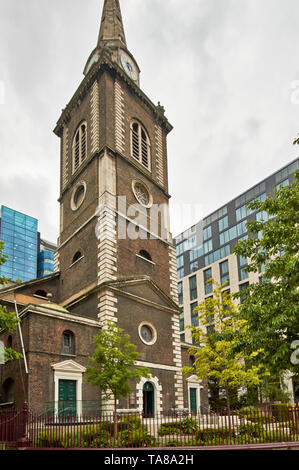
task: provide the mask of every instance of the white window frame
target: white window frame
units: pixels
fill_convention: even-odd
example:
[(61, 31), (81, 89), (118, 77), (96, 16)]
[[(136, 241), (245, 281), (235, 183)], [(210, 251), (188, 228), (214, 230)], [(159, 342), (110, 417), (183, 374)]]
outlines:
[[(130, 148), (131, 156), (134, 160), (138, 161), (141, 165), (149, 171), (151, 171), (151, 146), (149, 137), (147, 132), (143, 126), (137, 120), (133, 120), (130, 125)], [(146, 151), (147, 165), (143, 161), (144, 157), (143, 153), (144, 149), (143, 145), (144, 141), (142, 137), (142, 130), (144, 133), (146, 138), (145, 143), (146, 147)], [(133, 128), (134, 124), (138, 126), (138, 131), (137, 136)], [(134, 138), (136, 139), (134, 142)]]
[[(82, 121), (77, 128), (74, 134), (72, 146), (72, 174), (74, 174), (78, 169), (81, 166), (82, 162), (86, 160), (87, 156), (87, 123), (86, 121)], [(79, 132), (79, 137), (78, 141), (76, 141), (76, 137)], [(85, 126), (85, 132), (83, 133), (82, 127)], [(85, 137), (85, 143), (83, 140), (84, 135)], [(84, 145), (84, 153), (83, 150), (83, 143)], [(78, 158), (78, 164), (76, 161)], [(75, 153), (78, 152), (78, 155)]]

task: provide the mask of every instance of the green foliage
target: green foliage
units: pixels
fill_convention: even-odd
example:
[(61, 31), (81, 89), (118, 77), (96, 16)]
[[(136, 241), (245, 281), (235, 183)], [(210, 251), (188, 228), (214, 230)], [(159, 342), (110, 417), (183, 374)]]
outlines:
[(255, 438), (259, 438), (263, 436), (265, 430), (264, 429), (263, 425), (261, 425), (254, 423), (245, 423), (247, 424), (242, 424), (239, 426), (238, 427), (238, 434), (241, 435), (245, 435), (250, 436)]
[(275, 419), (272, 415), (265, 411), (258, 408), (256, 408), (252, 406), (247, 406), (249, 407), (244, 407), (240, 409), (237, 413), (240, 417), (244, 418), (248, 421), (253, 422), (257, 422), (261, 424), (274, 423)]
[(189, 375), (195, 374), (200, 380), (207, 378), (209, 382), (225, 390), (227, 403), (227, 407), (230, 408), (230, 395), (236, 391), (240, 386), (252, 386), (260, 384), (261, 366), (252, 364), (252, 360), (262, 353), (262, 349), (254, 351), (247, 355), (242, 351), (234, 351), (238, 336), (243, 334), (247, 327), (247, 320), (240, 319), (238, 315), (238, 310), (228, 292), (223, 291), (224, 285), (217, 284), (211, 279), (214, 285), (213, 296), (200, 303), (195, 309), (198, 313), (199, 327), (189, 326), (196, 345), (189, 349), (189, 353), (195, 357), (195, 361), (192, 367), (185, 367), (182, 369), (184, 374)]
[(283, 403), (279, 404), (272, 404), (271, 409), (272, 407), (272, 414), (274, 418), (277, 422), (284, 422), (289, 421), (290, 417), (290, 414), (289, 409), (290, 405), (286, 403)]
[(198, 425), (196, 421), (191, 419), (192, 418), (186, 418), (182, 420), (165, 423), (164, 423), (159, 427), (158, 434), (161, 436), (174, 434), (179, 435), (187, 435), (196, 433), (198, 430)]
[(230, 438), (231, 438), (235, 437), (235, 433), (234, 430), (230, 430), (226, 428), (219, 428), (217, 429), (208, 428), (204, 429), (200, 429), (198, 433), (198, 439), (205, 443), (209, 443), (209, 445), (213, 445), (211, 444), (212, 440), (215, 444), (223, 444), (229, 442)]
[(63, 436), (61, 433), (57, 433), (55, 429), (50, 431), (42, 431), (39, 435), (38, 441), (36, 445), (37, 445), (37, 447), (49, 448), (53, 447), (56, 448), (63, 447), (62, 442), (63, 444)]
[(115, 404), (115, 412), (116, 410), (116, 400), (129, 395), (132, 391), (128, 382), (136, 378), (149, 377), (149, 368), (136, 366), (136, 361), (140, 354), (136, 350), (136, 346), (130, 343), (130, 336), (124, 333), (124, 330), (119, 328), (110, 321), (105, 329), (103, 327), (95, 337), (94, 341), (96, 348), (93, 356), (89, 358), (89, 364), (86, 369), (86, 380), (100, 388), (106, 399), (113, 397)]
[[(6, 306), (0, 305), (0, 331), (9, 332), (13, 332), (16, 328), (18, 324), (19, 320), (14, 313), (8, 312)], [(22, 355), (10, 348), (5, 348), (5, 363), (22, 357)], [(7, 260), (7, 256), (3, 254), (3, 249), (4, 245), (2, 241), (0, 241), (0, 266)], [(6, 283), (7, 279), (3, 277), (0, 277), (0, 285)]]
[(141, 427), (137, 428), (131, 427), (132, 428), (120, 432), (118, 440), (120, 447), (131, 447), (135, 448), (142, 447), (152, 447), (157, 445), (157, 442), (155, 438), (149, 434), (145, 427)]
[(248, 293), (240, 308), (240, 318), (247, 322), (247, 330), (245, 335), (240, 339), (238, 349), (250, 353), (263, 347), (263, 361), (272, 373), (279, 373), (286, 370), (296, 373), (297, 365), (291, 363), (291, 343), (298, 338), (299, 324), (299, 256), (299, 172), (297, 172), (294, 181), (291, 186), (282, 187), (272, 195), (268, 195), (265, 201), (254, 201), (247, 204), (250, 209), (256, 210), (263, 214), (261, 220), (247, 223), (248, 239), (239, 241), (233, 252), (248, 258), (248, 272), (261, 273), (261, 282), (250, 284), (246, 290), (236, 294), (237, 297)]

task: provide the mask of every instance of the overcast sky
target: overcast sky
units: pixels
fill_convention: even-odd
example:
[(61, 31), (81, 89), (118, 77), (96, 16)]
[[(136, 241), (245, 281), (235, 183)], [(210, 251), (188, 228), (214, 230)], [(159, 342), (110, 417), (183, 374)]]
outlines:
[[(173, 235), (177, 235), (199, 220), (297, 157), (299, 152), (291, 143), (299, 132), (299, 27), (299, 1), (293, 0), (120, 0), (128, 48), (133, 54), (141, 70), (141, 88), (156, 105), (159, 100), (166, 110), (166, 116), (174, 127), (168, 138), (169, 189), (171, 196), (171, 226)], [(39, 228), (43, 238), (56, 242), (59, 222), (59, 140), (52, 132), (63, 108), (67, 104), (83, 78), (83, 70), (89, 54), (96, 45), (103, 4), (103, 0), (0, 0), (0, 203), (39, 219)]]

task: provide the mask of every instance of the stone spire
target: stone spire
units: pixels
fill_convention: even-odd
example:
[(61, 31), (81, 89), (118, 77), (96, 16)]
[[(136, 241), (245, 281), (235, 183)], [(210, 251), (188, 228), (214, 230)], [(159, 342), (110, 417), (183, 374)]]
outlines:
[(122, 19), (120, 7), (119, 0), (104, 0), (103, 10), (97, 47), (100, 48), (105, 45), (120, 46), (127, 47), (124, 29)]

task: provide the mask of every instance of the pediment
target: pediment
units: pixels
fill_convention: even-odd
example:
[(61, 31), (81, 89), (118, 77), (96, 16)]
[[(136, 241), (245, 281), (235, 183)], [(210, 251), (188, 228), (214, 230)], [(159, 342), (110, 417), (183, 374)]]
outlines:
[(60, 362), (52, 365), (52, 367), (55, 371), (72, 372), (77, 372), (84, 373), (86, 370), (87, 369), (76, 362), (72, 360), (65, 360), (67, 361)]

